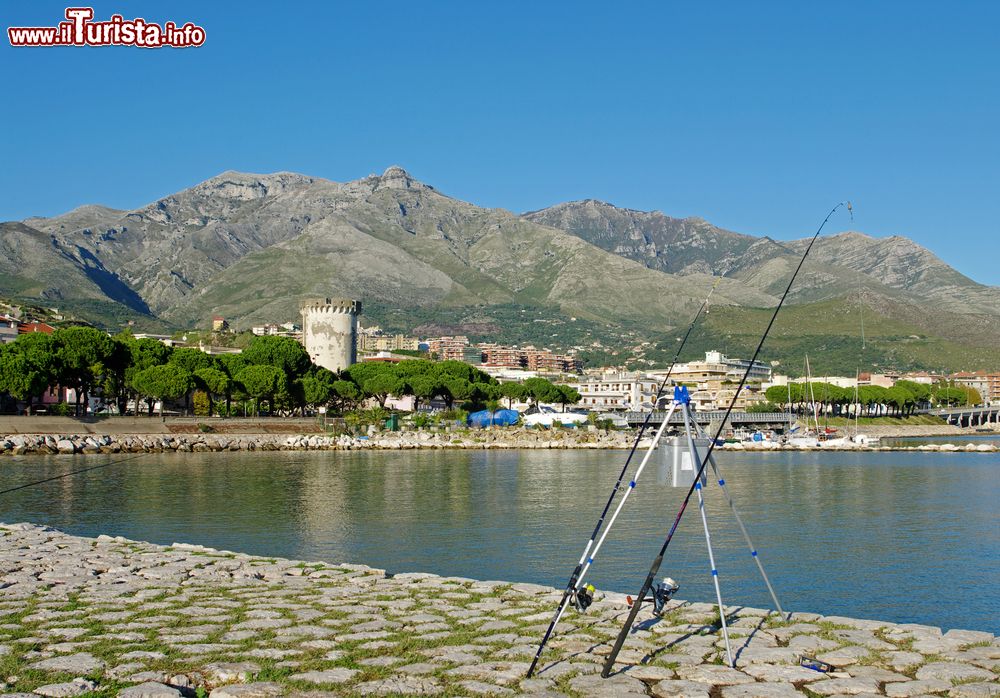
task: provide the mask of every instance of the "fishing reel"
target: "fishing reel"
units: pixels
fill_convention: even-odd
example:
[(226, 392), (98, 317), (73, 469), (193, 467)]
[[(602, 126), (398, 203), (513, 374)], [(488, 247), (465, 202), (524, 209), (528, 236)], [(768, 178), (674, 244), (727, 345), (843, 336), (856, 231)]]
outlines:
[(587, 609), (593, 602), (596, 589), (592, 584), (588, 584), (574, 592), (573, 605), (581, 613), (586, 611)]
[(666, 577), (655, 586), (653, 593), (653, 608), (654, 612), (657, 616), (662, 615), (667, 603), (679, 589), (679, 585), (670, 577)]
[[(666, 577), (652, 589), (651, 598), (645, 596), (642, 600), (643, 603), (653, 602), (654, 615), (661, 615), (666, 606), (667, 602), (672, 598), (674, 593), (679, 589), (679, 585), (670, 577)], [(627, 596), (626, 600), (628, 608), (632, 608), (634, 601), (631, 596)]]

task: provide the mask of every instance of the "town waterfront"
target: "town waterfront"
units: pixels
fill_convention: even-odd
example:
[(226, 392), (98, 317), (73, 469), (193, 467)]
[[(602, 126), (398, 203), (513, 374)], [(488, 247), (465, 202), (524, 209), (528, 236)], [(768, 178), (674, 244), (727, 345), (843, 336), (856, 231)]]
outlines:
[[(623, 462), (621, 451), (418, 451), (410, 452), (290, 452), (211, 454), (153, 454), (6, 495), (0, 502), (0, 520), (45, 524), (78, 535), (109, 534), (167, 544), (178, 540), (258, 555), (366, 564), (390, 570), (564, 585)], [(797, 610), (991, 631), (1000, 631), (1000, 588), (989, 582), (1000, 574), (1000, 462), (991, 455), (898, 452), (876, 453), (796, 453), (720, 454), (719, 463), (785, 606)], [(668, 487), (667, 472), (656, 462), (649, 466), (594, 567), (591, 579), (599, 588), (631, 593), (637, 590), (684, 492)], [(770, 602), (717, 487), (708, 487), (707, 509), (726, 602), (768, 607)], [(684, 599), (711, 600), (704, 536), (696, 510), (685, 518), (662, 569), (680, 582)], [(10, 487), (122, 456), (10, 458), (3, 463), (3, 487)]]

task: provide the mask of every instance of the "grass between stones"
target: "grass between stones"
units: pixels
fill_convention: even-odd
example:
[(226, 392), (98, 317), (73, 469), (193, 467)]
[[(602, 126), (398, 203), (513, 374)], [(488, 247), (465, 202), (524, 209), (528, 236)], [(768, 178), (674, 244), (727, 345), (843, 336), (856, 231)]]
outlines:
[[(5, 689), (28, 692), (42, 684), (71, 680), (76, 675), (31, 669), (30, 664), (54, 654), (89, 653), (107, 665), (88, 674), (100, 685), (96, 695), (115, 695), (136, 671), (150, 671), (166, 678), (183, 674), (204, 691), (214, 687), (206, 666), (213, 663), (250, 662), (259, 668), (249, 680), (278, 682), (292, 692), (327, 690), (346, 696), (356, 695), (358, 684), (400, 676), (400, 668), (413, 664), (417, 676), (434, 681), (446, 695), (475, 696), (460, 683), (477, 677), (448, 673), (457, 667), (496, 661), (527, 664), (555, 606), (550, 594), (531, 596), (504, 584), (489, 588), (468, 580), (411, 577), (386, 578), (360, 570), (317, 563), (284, 561), (208, 551), (179, 550), (166, 566), (209, 571), (176, 584), (155, 582), (114, 599), (106, 588), (65, 591), (53, 585), (29, 598), (0, 602), (0, 644), (12, 648), (0, 657), (0, 679)], [(575, 658), (615, 639), (623, 614), (606, 610), (584, 616), (571, 609), (562, 620), (557, 639), (546, 651), (545, 662), (567, 662), (552, 676), (553, 690), (573, 697), (572, 678), (594, 668), (594, 656), (584, 657), (583, 669), (572, 668)], [(719, 636), (718, 618), (695, 606), (673, 608), (641, 637), (630, 637), (626, 647), (640, 654), (645, 665), (678, 669), (667, 635)], [(747, 618), (732, 617), (734, 637), (758, 630), (776, 630), (800, 623), (816, 628), (803, 632), (829, 641), (838, 648), (858, 644), (836, 634), (854, 627), (823, 621), (786, 620), (774, 614), (748, 623)], [(871, 650), (856, 663), (887, 666), (891, 650), (912, 651), (914, 640), (910, 635), (896, 639), (881, 629), (871, 635), (894, 649)], [(290, 678), (297, 673), (339, 668), (357, 672), (345, 684), (316, 684)], [(236, 558), (243, 567), (277, 566), (283, 580), (228, 578)], [(116, 544), (110, 547), (126, 557), (164, 552), (154, 546)], [(705, 663), (724, 665), (723, 653), (706, 640)], [(162, 653), (163, 657), (121, 658), (132, 650)], [(137, 665), (112, 677), (114, 668), (125, 663)], [(778, 639), (777, 646), (787, 646), (794, 632)], [(251, 624), (237, 631), (239, 624), (254, 620), (279, 622)], [(902, 672), (912, 678), (919, 664)], [(306, 578), (318, 571), (330, 576)], [(988, 641), (962, 647), (990, 646)], [(923, 662), (946, 658), (925, 656)]]
[[(100, 683), (96, 695), (112, 695), (130, 683), (125, 677), (112, 677), (107, 671), (123, 661), (118, 657), (133, 649), (163, 653), (164, 658), (141, 660), (143, 670), (167, 675), (194, 674), (212, 662), (252, 661), (261, 668), (253, 679), (279, 682), (293, 690), (331, 689), (350, 696), (350, 686), (316, 684), (288, 679), (294, 673), (343, 667), (357, 671), (350, 684), (389, 678), (395, 674), (394, 668), (361, 664), (364, 659), (389, 655), (398, 659), (397, 665), (428, 663), (426, 651), (451, 646), (458, 648), (490, 648), (488, 654), (512, 648), (515, 643), (505, 636), (536, 625), (519, 617), (538, 612), (539, 606), (518, 603), (519, 597), (503, 600), (508, 588), (479, 593), (468, 584), (451, 584), (434, 587), (410, 584), (405, 598), (393, 593), (379, 593), (349, 605), (357, 612), (327, 607), (323, 590), (337, 587), (337, 583), (321, 583), (307, 591), (290, 592), (277, 585), (243, 590), (205, 585), (187, 587), (179, 592), (163, 589), (142, 599), (125, 597), (122, 604), (90, 603), (75, 593), (53, 603), (32, 599), (15, 611), (0, 616), (4, 642), (33, 637), (55, 626), (71, 623), (85, 630), (72, 640), (73, 644), (106, 663), (106, 670), (94, 669), (87, 677)], [(184, 645), (162, 639), (192, 633), (192, 642), (209, 645), (221, 643), (231, 627), (251, 618), (254, 608), (269, 609), (281, 618), (296, 621), (299, 613), (317, 614), (307, 622), (325, 627), (349, 629), (353, 621), (387, 615), (406, 619), (406, 613), (391, 613), (404, 605), (441, 617), (445, 632), (429, 639), (402, 628), (392, 631), (382, 640), (388, 646), (372, 646), (364, 639), (336, 642), (339, 657), (329, 658), (329, 647), (302, 647), (301, 637), (280, 637), (276, 629), (261, 629), (251, 638), (228, 643), (226, 650), (205, 652), (193, 657), (183, 654)], [(9, 677), (7, 690), (28, 691), (44, 683), (73, 680), (73, 674), (35, 670), (28, 667), (55, 638), (38, 639), (0, 658), (0, 675)], [(461, 611), (480, 604), (511, 612), (501, 616), (483, 608), (483, 620), (500, 619), (513, 623), (492, 641), (477, 628), (481, 623), (465, 624), (448, 612)], [(466, 678), (447, 674), (456, 662), (435, 662), (439, 665), (425, 675), (436, 680), (451, 695), (474, 695), (457, 684)], [(276, 660), (247, 655), (254, 648), (279, 648), (290, 645), (297, 647), (293, 667)], [(103, 635), (134, 631), (143, 639), (128, 643)], [(583, 625), (580, 631), (601, 642), (605, 635), (592, 626)], [(566, 694), (573, 695), (568, 686), (569, 675), (559, 679)], [(202, 608), (211, 615), (181, 612)], [(157, 620), (150, 628), (140, 625), (147, 619)], [(97, 619), (104, 614), (114, 614), (114, 619)], [(316, 571), (324, 565), (303, 565)], [(502, 603), (491, 605), (499, 594)], [(27, 620), (43, 611), (43, 617)]]

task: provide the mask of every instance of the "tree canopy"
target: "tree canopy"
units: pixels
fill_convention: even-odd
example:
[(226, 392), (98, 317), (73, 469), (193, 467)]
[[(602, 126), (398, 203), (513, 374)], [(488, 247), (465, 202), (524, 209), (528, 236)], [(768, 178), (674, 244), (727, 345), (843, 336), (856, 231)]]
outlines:
[(175, 348), (149, 338), (137, 339), (126, 331), (113, 337), (90, 327), (71, 327), (50, 334), (28, 333), (0, 349), (0, 391), (30, 403), (52, 385), (76, 388), (78, 403), (94, 391), (117, 403), (120, 414), (144, 401), (151, 415), (155, 403), (183, 399), (187, 405), (194, 390), (201, 413), (231, 414), (232, 400), (254, 400), (250, 407), (258, 412), (261, 401), (267, 403), (270, 413), (331, 405), (343, 409), (358, 407), (368, 399), (384, 407), (389, 397), (413, 396), (415, 409), (437, 397), (450, 408), (480, 409), (501, 399), (568, 404), (579, 402), (581, 394), (571, 386), (559, 386), (539, 377), (524, 383), (501, 383), (477, 367), (462, 362), (409, 359), (396, 363), (362, 362), (337, 374), (314, 365), (300, 343), (285, 337), (255, 337), (241, 354), (210, 355), (196, 348)]
[(132, 382), (136, 390), (142, 395), (155, 398), (160, 401), (160, 412), (163, 416), (163, 402), (167, 400), (175, 400), (184, 395), (194, 387), (194, 379), (191, 373), (176, 364), (168, 363), (149, 367), (142, 370), (133, 376)]
[(0, 346), (0, 392), (7, 392), (17, 399), (27, 401), (29, 415), (33, 397), (44, 391), (48, 384), (46, 376), (33, 365), (26, 355), (11, 346)]
[(304, 375), (313, 365), (311, 359), (303, 346), (297, 341), (289, 337), (269, 336), (259, 336), (254, 338), (240, 356), (247, 364), (256, 365), (266, 365), (278, 368), (291, 380)]
[(55, 348), (57, 381), (62, 385), (76, 389), (76, 413), (79, 414), (81, 403), (85, 402), (93, 386), (99, 382), (99, 377), (105, 370), (107, 361), (113, 355), (114, 345), (112, 339), (105, 333), (92, 327), (71, 327), (58, 330), (52, 335)]

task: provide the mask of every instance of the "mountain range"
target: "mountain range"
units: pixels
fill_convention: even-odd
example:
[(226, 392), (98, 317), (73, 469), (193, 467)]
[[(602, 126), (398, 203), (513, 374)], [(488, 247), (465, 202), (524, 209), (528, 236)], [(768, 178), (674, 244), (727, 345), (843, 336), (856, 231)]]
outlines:
[[(395, 166), (381, 174), (342, 183), (287, 172), (263, 175), (228, 172), (129, 212), (90, 204), (58, 216), (0, 223), (0, 294), (68, 308), (99, 324), (112, 327), (129, 319), (181, 328), (205, 327), (212, 315), (223, 315), (237, 328), (267, 321), (295, 321), (300, 300), (313, 296), (347, 296), (363, 300), (370, 320), (404, 331), (421, 322), (476, 327), (495, 325), (508, 336), (535, 336), (538, 322), (561, 327), (553, 344), (590, 343), (589, 339), (662, 343), (685, 327), (713, 284), (715, 312), (702, 330), (704, 340), (738, 352), (761, 330), (747, 321), (776, 304), (808, 240), (786, 242), (724, 230), (698, 218), (675, 219), (658, 212), (635, 211), (588, 199), (523, 214), (479, 207), (447, 196)], [(859, 323), (867, 313), (871, 340), (886, 345), (871, 355), (886, 365), (944, 367), (959, 356), (1000, 367), (1000, 288), (981, 285), (955, 271), (926, 249), (903, 237), (878, 238), (846, 231), (819, 239), (794, 286), (788, 318), (812, 319), (821, 307), (832, 337), (859, 336)], [(789, 359), (816, 337), (815, 321), (787, 329), (794, 340)], [(888, 345), (903, 338), (914, 345), (907, 352)]]

